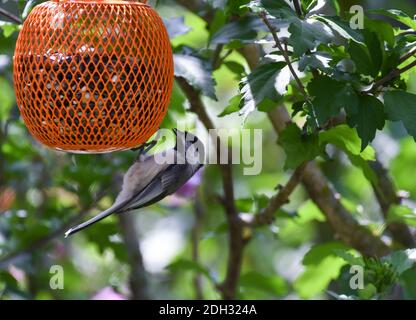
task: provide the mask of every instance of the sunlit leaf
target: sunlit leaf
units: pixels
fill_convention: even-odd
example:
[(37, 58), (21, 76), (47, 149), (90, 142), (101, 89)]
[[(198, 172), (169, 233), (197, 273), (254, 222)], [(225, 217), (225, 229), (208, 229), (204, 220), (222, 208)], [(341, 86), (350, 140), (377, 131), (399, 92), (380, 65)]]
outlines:
[(274, 275), (267, 275), (253, 271), (241, 275), (240, 280), (240, 287), (244, 290), (258, 290), (264, 292), (273, 296), (282, 296), (286, 294), (288, 290), (288, 287), (284, 279), (278, 276)]
[(293, 48), (295, 56), (301, 56), (309, 50), (315, 49), (318, 45), (322, 44), (326, 44), (330, 42), (333, 35), (332, 34), (330, 29), (323, 23), (319, 21), (311, 19), (306, 20), (302, 20), (296, 21), (291, 23), (288, 30), (290, 32), (289, 43)]
[(303, 263), (305, 267), (305, 271), (295, 280), (294, 285), (295, 290), (301, 297), (306, 299), (311, 298), (320, 293), (324, 292), (328, 286), (331, 280), (336, 279), (340, 273), (341, 267), (347, 263), (341, 258), (336, 256), (335, 249), (346, 249), (345, 245), (337, 242), (328, 242), (328, 243), (316, 245), (306, 254), (303, 260)]
[(385, 16), (392, 18), (413, 29), (414, 30), (416, 30), (416, 21), (410, 17), (405, 13), (399, 10), (393, 9), (387, 10), (383, 9), (380, 9), (376, 10), (372, 10), (371, 12), (384, 15)]
[(285, 68), (286, 64), (283, 62), (269, 62), (261, 65), (246, 77), (242, 79), (241, 86), (241, 92), (243, 96), (242, 102), (243, 102), (240, 114), (247, 116), (251, 112), (255, 110), (258, 105), (262, 103), (266, 98), (274, 102), (278, 102), (287, 89), (286, 86), (290, 78), (290, 73)]
[(205, 95), (215, 100), (216, 100), (215, 88), (215, 84), (214, 80), (212, 76), (212, 71), (209, 62), (205, 61), (202, 59), (194, 56), (181, 54), (174, 54), (175, 76), (184, 78), (191, 85), (202, 92)]
[(286, 154), (285, 168), (292, 169), (296, 168), (301, 164), (306, 161), (312, 160), (320, 154), (321, 150), (319, 143), (318, 135), (304, 135), (296, 124), (290, 124), (279, 134), (279, 143), (283, 148)]

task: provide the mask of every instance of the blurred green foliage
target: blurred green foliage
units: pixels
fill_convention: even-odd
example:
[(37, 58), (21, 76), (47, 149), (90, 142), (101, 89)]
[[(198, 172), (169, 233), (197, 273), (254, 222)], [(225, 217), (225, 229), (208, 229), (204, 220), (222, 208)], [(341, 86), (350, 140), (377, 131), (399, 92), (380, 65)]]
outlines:
[[(191, 12), (173, 1), (159, 1), (156, 7), (168, 26), (175, 58), (176, 76), (182, 77), (201, 94), (211, 116), (219, 128), (263, 128), (262, 173), (255, 176), (244, 176), (241, 164), (233, 167), (237, 209), (249, 217), (266, 206), (278, 183), (286, 182), (291, 170), (305, 161), (315, 159), (353, 216), (377, 236), (381, 235), (389, 223), (399, 222), (416, 228), (416, 181), (413, 176), (416, 157), (415, 71), (410, 70), (388, 84), (395, 90), (385, 94), (383, 103), (372, 94), (363, 94), (361, 90), (393, 69), (402, 66), (399, 57), (414, 48), (416, 22), (411, 18), (416, 10), (412, 1), (360, 1), (366, 9), (378, 9), (376, 19), (367, 18), (365, 31), (353, 30), (337, 14), (345, 18), (349, 7), (358, 1), (328, 1), (323, 9), (307, 20), (300, 19), (286, 1), (204, 1), (201, 11)], [(0, 299), (89, 299), (105, 288), (112, 288), (105, 298), (128, 297), (131, 268), (116, 217), (109, 218), (69, 239), (64, 239), (64, 227), (79, 213), (91, 215), (110, 205), (119, 191), (120, 177), (133, 161), (136, 153), (129, 151), (98, 155), (76, 155), (51, 150), (41, 145), (29, 135), (20, 117), (13, 90), (12, 59), (14, 46), (20, 26), (0, 20), (0, 183)], [(250, 240), (245, 252), (237, 297), (242, 299), (313, 298), (370, 299), (395, 297), (397, 287), (401, 288), (399, 298), (416, 299), (416, 251), (394, 244), (394, 252), (384, 258), (367, 258), (338, 240), (330, 228), (324, 215), (300, 186), (291, 196), (289, 204), (278, 210), (273, 224), (246, 231)], [(152, 298), (192, 299), (199, 297), (217, 299), (221, 297), (216, 285), (224, 279), (226, 267), (228, 228), (219, 197), (222, 191), (221, 176), (215, 166), (206, 166), (193, 196), (174, 195), (134, 215), (147, 275), (149, 291)], [(305, 73), (302, 80), (313, 99), (307, 102), (288, 75), (287, 65), (275, 50), (270, 33), (255, 12), (267, 9), (275, 28), (287, 28), (287, 45), (292, 48), (291, 57)], [(377, 200), (371, 188), (379, 179), (368, 163), (376, 159), (376, 153), (388, 170), (398, 189), (409, 193), (402, 203), (390, 207), (387, 219), (383, 220)], [(178, 120), (203, 133), (196, 116), (186, 110), (190, 106), (179, 86), (175, 84), (168, 113), (161, 127), (173, 128)], [(265, 112), (279, 104), (285, 104), (296, 120), (278, 138)], [(252, 73), (241, 53), (241, 48), (252, 43), (262, 43), (266, 57)], [(41, 1), (6, 2), (0, 6), (24, 18), (33, 6)], [(64, 290), (52, 290), (49, 284), (53, 264), (64, 268)], [(357, 290), (350, 289), (351, 266), (363, 266), (365, 287)], [(339, 115), (343, 110), (347, 115), (347, 123), (318, 132), (329, 118)], [(222, 62), (214, 68), (210, 60), (219, 45)], [(305, 0), (301, 4), (305, 13), (311, 10), (321, 1)], [(311, 69), (317, 70), (323, 74), (311, 80)], [(204, 16), (209, 16), (211, 23), (206, 23)], [(386, 9), (401, 9), (403, 13)], [(196, 245), (199, 257), (195, 259)], [(402, 36), (403, 29), (410, 33)]]

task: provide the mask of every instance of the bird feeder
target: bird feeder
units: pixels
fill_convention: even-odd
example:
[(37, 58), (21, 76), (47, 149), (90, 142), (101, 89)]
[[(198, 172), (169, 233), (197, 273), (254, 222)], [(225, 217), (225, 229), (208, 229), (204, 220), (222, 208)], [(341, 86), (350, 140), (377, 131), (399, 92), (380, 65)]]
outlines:
[(149, 139), (158, 128), (167, 110), (173, 85), (173, 60), (168, 34), (161, 18), (149, 5), (136, 1), (108, 0), (52, 0), (36, 6), (28, 16), (18, 37), (14, 58), (14, 81), (18, 105), (23, 119), (30, 133), (43, 144), (56, 149), (81, 153), (93, 153), (106, 152), (136, 147)]

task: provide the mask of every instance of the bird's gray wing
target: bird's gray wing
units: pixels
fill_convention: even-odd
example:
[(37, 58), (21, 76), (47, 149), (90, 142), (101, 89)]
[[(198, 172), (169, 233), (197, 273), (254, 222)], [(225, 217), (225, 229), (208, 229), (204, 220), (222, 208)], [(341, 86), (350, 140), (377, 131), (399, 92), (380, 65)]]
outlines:
[(118, 195), (116, 199), (116, 203), (123, 202), (123, 203), (127, 200), (131, 200), (134, 196), (138, 194), (160, 173), (166, 170), (171, 165), (167, 163), (160, 164), (156, 162), (154, 156), (147, 156), (139, 161), (134, 163), (125, 174), (123, 180), (123, 184), (122, 189)]
[(159, 201), (165, 197), (175, 192), (184, 184), (188, 181), (199, 168), (199, 166), (181, 165), (176, 164), (172, 165), (166, 170), (162, 172), (151, 181), (147, 187), (133, 198), (131, 202), (120, 212), (124, 212), (148, 206)]

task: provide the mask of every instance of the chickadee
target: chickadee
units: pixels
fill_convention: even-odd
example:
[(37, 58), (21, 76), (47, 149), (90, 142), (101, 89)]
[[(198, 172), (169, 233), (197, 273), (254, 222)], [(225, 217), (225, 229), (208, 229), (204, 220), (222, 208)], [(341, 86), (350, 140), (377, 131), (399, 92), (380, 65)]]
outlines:
[[(65, 233), (65, 238), (97, 222), (114, 213), (123, 213), (151, 205), (172, 194), (180, 188), (203, 166), (201, 156), (204, 152), (203, 145), (197, 137), (189, 133), (173, 129), (176, 136), (176, 144), (174, 148), (166, 151), (163, 157), (173, 159), (173, 163), (159, 163), (158, 158), (158, 154), (151, 155), (147, 155), (147, 151), (154, 146), (157, 142), (152, 142), (140, 148), (139, 155), (135, 162), (128, 170), (124, 176), (122, 188), (115, 201), (111, 207), (85, 222), (71, 228)], [(194, 158), (188, 156), (188, 152), (193, 152)]]

